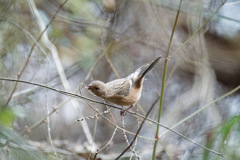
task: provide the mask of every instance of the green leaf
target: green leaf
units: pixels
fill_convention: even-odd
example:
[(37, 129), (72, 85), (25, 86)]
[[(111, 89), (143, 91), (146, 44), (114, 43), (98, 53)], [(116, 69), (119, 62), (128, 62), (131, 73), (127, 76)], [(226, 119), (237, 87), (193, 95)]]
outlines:
[(14, 120), (15, 116), (14, 112), (10, 109), (6, 107), (7, 108), (3, 110), (4, 107), (2, 105), (0, 108), (0, 125), (7, 126), (9, 126), (10, 127)]

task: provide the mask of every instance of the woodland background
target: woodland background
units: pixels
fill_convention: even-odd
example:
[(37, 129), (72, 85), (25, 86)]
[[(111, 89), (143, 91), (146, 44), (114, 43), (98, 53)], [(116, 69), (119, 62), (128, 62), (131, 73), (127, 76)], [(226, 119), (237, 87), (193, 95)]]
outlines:
[[(115, 159), (122, 153), (121, 159), (151, 159), (190, 160), (229, 159), (240, 159), (240, 20), (240, 1), (192, 0), (180, 1), (176, 0), (69, 0), (0, 0), (0, 139), (0, 160), (48, 160), (60, 159), (64, 160), (97, 159)], [(102, 103), (101, 99), (89, 93), (86, 87), (92, 80), (100, 80), (106, 82), (121, 77), (125, 77), (142, 65), (161, 55), (162, 59), (146, 77), (141, 98), (138, 104), (126, 116), (120, 117), (121, 106), (112, 107), (90, 101), (77, 96), (83, 96)], [(189, 139), (210, 149), (206, 150), (190, 141)], [(224, 154), (223, 158), (212, 151)], [(153, 108), (147, 117), (146, 114), (152, 106)], [(176, 133), (172, 132), (167, 128), (172, 128)], [(178, 134), (183, 135), (190, 139), (184, 138)], [(128, 146), (132, 147), (125, 152)], [(157, 130), (159, 121), (161, 125)]]

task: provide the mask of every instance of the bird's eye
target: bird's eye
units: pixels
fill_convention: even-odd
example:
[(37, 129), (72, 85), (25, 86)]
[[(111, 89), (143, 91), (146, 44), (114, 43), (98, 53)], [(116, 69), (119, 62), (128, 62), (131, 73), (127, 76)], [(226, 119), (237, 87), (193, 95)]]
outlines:
[(96, 87), (94, 88), (97, 90), (100, 88)]

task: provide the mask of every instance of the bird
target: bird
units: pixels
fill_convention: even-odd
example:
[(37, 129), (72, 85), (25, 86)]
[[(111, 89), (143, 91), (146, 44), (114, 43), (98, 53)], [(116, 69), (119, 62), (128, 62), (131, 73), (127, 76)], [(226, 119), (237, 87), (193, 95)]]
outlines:
[[(105, 83), (99, 80), (92, 81), (89, 85), (88, 88), (93, 94), (106, 100), (117, 105), (124, 106), (129, 106), (130, 104), (130, 107), (120, 112), (121, 116), (126, 115), (126, 111), (133, 107), (139, 100), (140, 99), (143, 85), (143, 82), (146, 75), (159, 61), (161, 57), (162, 56), (159, 56), (153, 61), (143, 65), (137, 69), (137, 70), (126, 77), (124, 78), (116, 79), (112, 81)], [(140, 75), (141, 71), (145, 68), (146, 68), (144, 72)]]

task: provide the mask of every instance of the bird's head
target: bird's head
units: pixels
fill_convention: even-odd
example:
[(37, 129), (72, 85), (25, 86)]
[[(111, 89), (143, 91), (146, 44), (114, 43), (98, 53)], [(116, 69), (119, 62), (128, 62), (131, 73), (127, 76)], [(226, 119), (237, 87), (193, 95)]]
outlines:
[(93, 81), (88, 87), (89, 90), (94, 94), (98, 96), (103, 98), (106, 97), (107, 93), (107, 88), (106, 84), (100, 81)]

